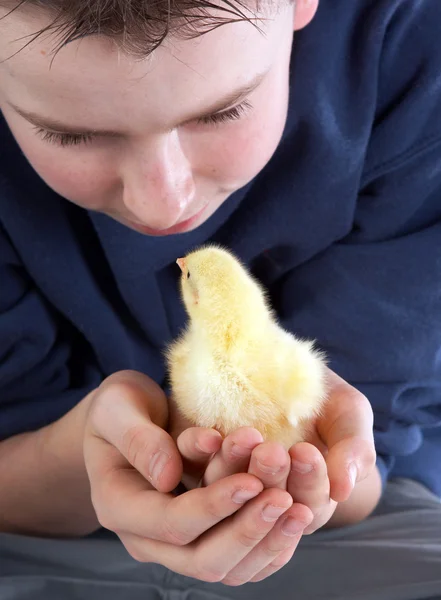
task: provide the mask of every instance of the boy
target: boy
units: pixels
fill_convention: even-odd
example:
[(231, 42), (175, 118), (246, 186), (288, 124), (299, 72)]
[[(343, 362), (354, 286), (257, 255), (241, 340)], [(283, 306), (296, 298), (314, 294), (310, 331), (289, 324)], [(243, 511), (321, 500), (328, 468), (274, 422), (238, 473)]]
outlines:
[[(280, 598), (291, 598), (294, 585), (300, 597), (433, 598), (441, 595), (440, 477), (441, 368), (440, 190), (441, 100), (437, 30), (441, 9), (435, 0), (321, 0), (260, 5), (179, 3), (30, 0), (21, 3), (0, 1), (0, 107), (2, 112), (0, 161), (1, 363), (0, 525), (4, 576), (0, 584), (10, 597), (156, 597), (163, 593), (193, 597), (266, 598), (273, 588)], [(299, 335), (317, 339), (328, 355), (331, 369), (357, 388), (358, 392), (330, 370), (331, 398), (326, 412), (317, 422), (315, 443), (298, 444), (287, 453), (261, 441), (258, 432), (244, 428), (222, 441), (216, 433), (179, 424), (160, 386), (164, 384), (163, 349), (185, 322), (176, 287), (175, 257), (210, 239), (234, 249), (267, 287), (283, 325)], [(59, 540), (50, 538), (92, 535), (100, 526), (117, 533), (130, 555), (148, 566), (138, 566), (112, 536)], [(204, 486), (173, 497), (184, 468), (187, 479), (204, 478)], [(392, 559), (383, 555), (392, 539), (397, 546)], [(417, 538), (423, 545), (410, 555), (407, 547)], [(376, 465), (370, 403), (375, 415)], [(270, 579), (296, 552), (295, 561)], [(257, 586), (230, 587), (250, 581), (263, 581)], [(411, 532), (422, 515), (427, 524)]]

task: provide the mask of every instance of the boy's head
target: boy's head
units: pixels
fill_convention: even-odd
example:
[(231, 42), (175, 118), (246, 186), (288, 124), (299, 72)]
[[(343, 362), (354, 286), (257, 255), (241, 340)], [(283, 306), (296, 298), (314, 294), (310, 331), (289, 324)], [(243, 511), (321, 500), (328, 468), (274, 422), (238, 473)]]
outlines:
[(0, 107), (14, 135), (36, 172), (57, 192), (78, 205), (104, 213), (143, 233), (164, 235), (194, 228), (208, 218), (232, 192), (246, 184), (263, 168), (278, 145), (285, 124), (288, 93), (288, 70), (293, 30), (305, 26), (314, 16), (319, 0), (280, 1), (276, 8), (267, 0), (257, 9), (234, 0), (215, 3), (205, 0), (26, 0), (21, 4), (0, 0)]

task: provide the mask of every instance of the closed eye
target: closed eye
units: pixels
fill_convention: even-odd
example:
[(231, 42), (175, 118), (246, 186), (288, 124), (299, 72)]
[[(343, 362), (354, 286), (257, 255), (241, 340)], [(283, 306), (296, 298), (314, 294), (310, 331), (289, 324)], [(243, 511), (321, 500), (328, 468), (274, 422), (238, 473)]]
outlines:
[[(98, 137), (91, 133), (59, 133), (48, 130), (41, 127), (35, 126), (34, 128), (37, 134), (46, 142), (62, 147), (86, 145), (92, 142)], [(218, 125), (239, 120), (244, 116), (253, 108), (249, 101), (245, 100), (240, 104), (222, 112), (204, 116), (198, 119), (197, 123), (201, 125)]]
[(252, 109), (252, 105), (249, 101), (245, 100), (240, 104), (225, 111), (202, 117), (197, 120), (198, 124), (211, 125), (216, 125), (232, 121), (235, 121), (240, 119), (244, 116)]
[(34, 127), (36, 132), (43, 140), (56, 145), (63, 147), (70, 146), (75, 146), (90, 143), (94, 138), (93, 134), (87, 133), (78, 134), (64, 133), (60, 133), (52, 132), (43, 128), (39, 127)]

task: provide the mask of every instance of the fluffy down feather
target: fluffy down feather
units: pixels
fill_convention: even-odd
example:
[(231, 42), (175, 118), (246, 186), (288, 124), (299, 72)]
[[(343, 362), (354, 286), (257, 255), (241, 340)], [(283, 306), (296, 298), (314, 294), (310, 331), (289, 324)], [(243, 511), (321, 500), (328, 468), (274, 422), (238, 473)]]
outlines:
[(189, 318), (186, 330), (168, 349), (167, 358), (173, 398), (182, 414), (196, 425), (215, 428), (224, 436), (242, 426), (251, 426), (260, 431), (265, 440), (279, 441), (287, 448), (306, 438), (308, 422), (319, 413), (326, 396), (325, 383), (325, 361), (322, 353), (314, 349), (313, 342), (299, 339), (279, 326), (268, 304), (264, 290), (230, 251), (214, 246), (205, 246), (176, 261), (182, 270), (181, 293)]

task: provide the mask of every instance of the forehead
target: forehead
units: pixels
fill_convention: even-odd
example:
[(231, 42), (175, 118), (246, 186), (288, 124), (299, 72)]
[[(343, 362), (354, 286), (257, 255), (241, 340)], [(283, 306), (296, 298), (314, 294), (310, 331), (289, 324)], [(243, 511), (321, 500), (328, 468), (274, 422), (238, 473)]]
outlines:
[(37, 111), (50, 101), (50, 107), (60, 118), (74, 109), (77, 115), (84, 109), (99, 105), (102, 119), (108, 114), (129, 115), (133, 118), (144, 104), (160, 114), (166, 104), (170, 111), (179, 108), (176, 104), (214, 98), (225, 91), (246, 81), (254, 74), (268, 67), (277, 50), (277, 42), (283, 25), (279, 15), (265, 15), (266, 20), (259, 23), (260, 30), (246, 22), (228, 24), (193, 40), (168, 39), (146, 59), (137, 59), (122, 52), (113, 41), (96, 36), (75, 41), (62, 48), (54, 58), (52, 54), (55, 39), (50, 35), (43, 35), (24, 49), (20, 50), (32, 34), (47, 24), (42, 16), (17, 11), (0, 21), (0, 62), (0, 88), (9, 90), (17, 96), (31, 95), (35, 104), (32, 109)]

